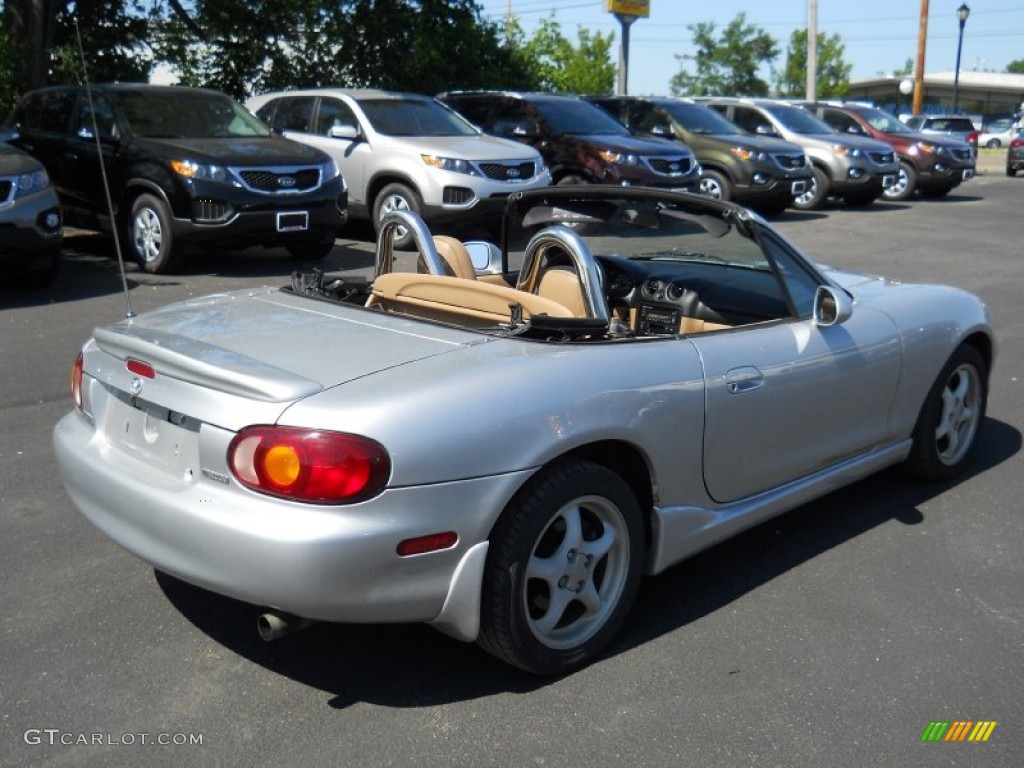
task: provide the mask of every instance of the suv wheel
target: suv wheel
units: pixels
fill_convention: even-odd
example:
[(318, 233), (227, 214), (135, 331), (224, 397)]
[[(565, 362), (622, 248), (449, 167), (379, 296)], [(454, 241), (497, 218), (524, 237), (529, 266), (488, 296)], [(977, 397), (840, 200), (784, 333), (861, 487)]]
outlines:
[(148, 194), (142, 194), (134, 202), (131, 209), (129, 233), (133, 254), (143, 271), (154, 273), (167, 273), (175, 269), (181, 258), (181, 248), (173, 236), (171, 228), (172, 217), (166, 204), (158, 197)]
[[(374, 211), (373, 218), (375, 230), (379, 233), (381, 221), (386, 214), (396, 210), (407, 210), (421, 217), (422, 203), (418, 195), (406, 185), (398, 183), (393, 183), (385, 186), (376, 197), (374, 204)], [(401, 249), (408, 249), (413, 243), (413, 237), (406, 227), (399, 227), (395, 232), (394, 247)]]
[(906, 162), (901, 162), (900, 165), (897, 179), (894, 184), (883, 191), (884, 199), (897, 201), (907, 199), (911, 197), (917, 186), (917, 173), (913, 166)]
[(24, 272), (19, 272), (12, 276), (12, 282), (19, 288), (30, 290), (39, 290), (47, 287), (54, 282), (58, 274), (61, 262), (61, 252), (59, 248), (50, 248), (38, 255), (32, 269)]
[(700, 192), (705, 195), (714, 199), (724, 201), (730, 201), (733, 197), (732, 187), (727, 177), (723, 174), (716, 171), (709, 170), (705, 170), (700, 179), (698, 187)]
[(291, 257), (297, 259), (319, 260), (324, 258), (332, 252), (335, 244), (335, 238), (328, 238), (321, 240), (315, 240), (305, 241), (298, 244), (288, 245), (286, 249)]
[(829, 186), (829, 182), (827, 174), (822, 170), (816, 166), (811, 169), (812, 178), (810, 186), (803, 194), (799, 195), (794, 198), (793, 206), (800, 210), (813, 210), (819, 208), (827, 197)]

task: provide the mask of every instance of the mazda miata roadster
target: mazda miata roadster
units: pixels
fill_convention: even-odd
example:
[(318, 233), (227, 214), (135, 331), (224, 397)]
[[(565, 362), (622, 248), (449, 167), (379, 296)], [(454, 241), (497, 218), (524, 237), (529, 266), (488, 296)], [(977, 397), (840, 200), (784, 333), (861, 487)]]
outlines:
[[(595, 660), (626, 620), (644, 574), (655, 574), (731, 535), (893, 464), (927, 480), (946, 481), (966, 469), (979, 443), (996, 345), (987, 308), (975, 296), (951, 287), (903, 284), (818, 266), (756, 215), (729, 203), (661, 190), (563, 186), (517, 194), (508, 201), (499, 244), (434, 235), (409, 211), (391, 212), (381, 227), (373, 276), (295, 274), (288, 285), (195, 298), (96, 329), (71, 369), (75, 408), (55, 426), (55, 447), (62, 478), (76, 507), (109, 537), (157, 569), (206, 589), (266, 608), (258, 628), (269, 639), (311, 622), (425, 622), (532, 674), (562, 674)], [(395, 249), (412, 234), (414, 252)]]

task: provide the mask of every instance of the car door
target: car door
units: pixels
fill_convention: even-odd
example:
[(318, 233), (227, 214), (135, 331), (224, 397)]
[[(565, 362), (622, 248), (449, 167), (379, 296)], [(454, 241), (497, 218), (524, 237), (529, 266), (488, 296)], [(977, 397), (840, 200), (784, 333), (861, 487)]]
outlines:
[(367, 135), (353, 109), (343, 100), (332, 96), (324, 95), (319, 100), (310, 134), (306, 138), (307, 142), (327, 152), (337, 163), (348, 186), (349, 205), (363, 208), (371, 203), (367, 200), (368, 162), (372, 150), (367, 139)]
[(793, 308), (793, 317), (780, 322), (756, 324), (720, 333), (690, 336), (703, 361), (706, 385), (706, 419), (703, 450), (705, 486), (717, 502), (727, 503), (766, 491), (830, 466), (883, 443), (887, 434), (888, 416), (901, 369), (901, 346), (895, 325), (886, 315), (857, 306), (847, 321), (830, 327), (821, 327), (810, 317), (817, 280), (774, 239), (763, 244), (774, 256)]
[[(110, 186), (115, 200), (123, 189), (124, 175), (122, 167), (121, 146), (123, 128), (118, 125), (113, 106), (108, 98), (100, 93), (93, 93), (91, 99), (84, 93), (80, 93), (72, 114), (70, 129), (65, 146), (65, 160), (69, 178), (63, 182), (68, 205), (109, 220), (106, 185)], [(103, 159), (103, 174), (100, 168), (100, 155)]]

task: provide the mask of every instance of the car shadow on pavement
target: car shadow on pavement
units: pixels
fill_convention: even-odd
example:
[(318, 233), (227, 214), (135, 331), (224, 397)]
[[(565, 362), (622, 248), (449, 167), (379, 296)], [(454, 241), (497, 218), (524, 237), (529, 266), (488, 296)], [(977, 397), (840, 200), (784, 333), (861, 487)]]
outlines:
[[(266, 278), (282, 285), (287, 284), (293, 271), (309, 272), (316, 267), (329, 273), (362, 269), (372, 270), (374, 259), (372, 243), (368, 245), (360, 239), (339, 238), (332, 253), (320, 260), (293, 258), (282, 249), (254, 248), (242, 251), (213, 251), (189, 255), (181, 270), (173, 274), (152, 274), (142, 271), (130, 257), (125, 257), (125, 282), (130, 292), (143, 287), (152, 288), (179, 286), (196, 277), (209, 276), (235, 280)], [(60, 271), (52, 285), (36, 290), (19, 289), (0, 275), (0, 306), (6, 308), (25, 307), (75, 301), (122, 292), (123, 287), (114, 241), (110, 236), (97, 233), (77, 233), (65, 238)]]
[[(208, 592), (156, 571), (156, 582), (176, 609), (202, 632), (235, 653), (273, 672), (332, 695), (327, 704), (335, 709), (366, 701), (390, 707), (432, 706), (508, 692), (525, 693), (544, 687), (559, 678), (535, 678), (493, 659), (475, 645), (457, 642), (422, 624), (384, 625), (316, 624), (306, 630), (267, 644), (258, 637), (255, 623), (262, 609)], [(956, 484), (1001, 464), (1021, 451), (1021, 433), (1010, 425), (990, 419), (985, 423), (986, 435), (971, 473), (955, 483), (933, 485), (911, 481), (899, 469), (890, 469), (767, 522), (710, 549), (654, 577), (646, 578), (629, 619), (605, 656), (619, 655), (696, 621), (724, 607), (789, 570), (894, 519), (908, 526), (925, 522), (919, 507)]]

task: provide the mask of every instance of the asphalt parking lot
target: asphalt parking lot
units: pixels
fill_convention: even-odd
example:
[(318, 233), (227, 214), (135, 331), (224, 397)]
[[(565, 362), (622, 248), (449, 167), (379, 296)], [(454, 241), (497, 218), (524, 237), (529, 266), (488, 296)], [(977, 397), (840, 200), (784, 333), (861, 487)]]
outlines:
[[(71, 406), (68, 384), (71, 361), (94, 325), (122, 318), (126, 308), (109, 240), (86, 232), (68, 237), (64, 269), (52, 289), (29, 295), (0, 284), (0, 580), (0, 766), (344, 765), (349, 766), (975, 766), (1017, 768), (1024, 753), (1024, 546), (1021, 436), (1024, 426), (1023, 178), (1006, 178), (998, 161), (944, 199), (784, 214), (776, 226), (817, 261), (909, 281), (950, 283), (976, 292), (991, 306), (1000, 343), (982, 449), (975, 470), (955, 484), (928, 487), (891, 470), (789, 513), (645, 582), (629, 623), (604, 660), (565, 679), (531, 679), (425, 626), (319, 626), (268, 645), (256, 636), (257, 609), (200, 591), (157, 572), (119, 549), (74, 511), (58, 482), (49, 436), (54, 424)], [(190, 296), (285, 281), (297, 263), (278, 250), (194, 259), (184, 274), (160, 277), (126, 269), (132, 304), (137, 312)], [(987, 743), (923, 743), (921, 737), (931, 721), (997, 721)], [(330, 270), (368, 270), (373, 261), (368, 229), (353, 229), (322, 264)]]

